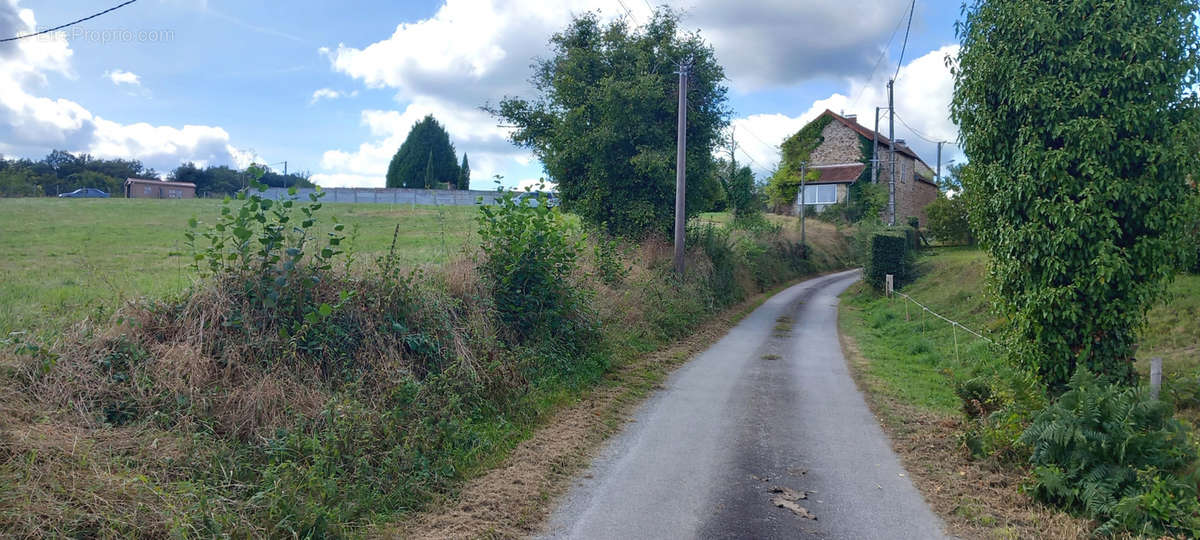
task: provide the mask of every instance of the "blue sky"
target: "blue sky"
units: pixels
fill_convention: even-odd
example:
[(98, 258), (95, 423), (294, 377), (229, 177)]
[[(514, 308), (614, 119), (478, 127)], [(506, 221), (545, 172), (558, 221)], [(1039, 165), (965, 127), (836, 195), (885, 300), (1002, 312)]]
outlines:
[[(239, 2), (228, 0), (143, 0), (60, 33), (0, 46), (0, 151), (8, 156), (41, 157), (53, 149), (139, 159), (165, 173), (183, 160), (240, 166), (249, 162), (288, 163), (290, 170), (307, 170), (323, 185), (381, 185), (387, 161), (414, 121), (431, 112), (447, 126), (458, 149), (471, 155), (474, 188), (490, 188), (492, 174), (502, 174), (511, 185), (543, 175), (536, 159), (504, 141), (504, 130), (477, 107), (508, 94), (528, 94), (529, 62), (544, 51), (549, 34), (566, 25), (572, 13), (598, 9), (604, 16), (646, 21), (651, 2), (640, 0), (510, 0), (423, 2), (347, 1)], [(777, 143), (826, 108), (853, 113), (867, 126), (874, 107), (886, 103), (885, 80), (896, 71), (909, 3), (903, 1), (839, 0), (694, 1), (669, 3), (685, 12), (683, 26), (699, 30), (714, 46), (730, 78), (730, 100), (742, 158), (763, 175), (778, 162)], [(897, 90), (897, 110), (907, 123), (931, 139), (954, 140), (956, 133), (946, 110), (952, 83), (943, 59), (955, 42), (953, 27), (961, 6), (955, 1), (918, 1)], [(62, 24), (119, 2), (0, 0), (0, 32), (9, 35)], [(934, 148), (901, 124), (896, 129), (932, 165)], [(959, 153), (947, 145), (945, 161)]]

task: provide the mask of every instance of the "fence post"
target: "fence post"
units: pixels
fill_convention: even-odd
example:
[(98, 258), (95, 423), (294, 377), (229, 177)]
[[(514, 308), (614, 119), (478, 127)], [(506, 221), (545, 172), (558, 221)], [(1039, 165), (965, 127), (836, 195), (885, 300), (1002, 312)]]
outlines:
[(1162, 357), (1153, 357), (1150, 361), (1150, 395), (1152, 400), (1157, 400), (1160, 392), (1162, 380)]
[(891, 274), (885, 274), (885, 291), (888, 297), (892, 297), (893, 292), (894, 276)]
[(956, 362), (961, 363), (959, 353), (959, 349), (957, 337), (957, 323), (952, 323), (952, 332), (954, 339), (955, 350)]

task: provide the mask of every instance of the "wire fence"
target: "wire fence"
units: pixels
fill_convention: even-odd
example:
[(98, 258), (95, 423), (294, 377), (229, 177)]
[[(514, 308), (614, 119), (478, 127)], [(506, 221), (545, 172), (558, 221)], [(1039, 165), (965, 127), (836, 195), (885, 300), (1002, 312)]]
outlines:
[(899, 296), (905, 300), (905, 314), (906, 320), (911, 320), (909, 309), (909, 302), (914, 304), (922, 310), (922, 323), (924, 328), (925, 314), (929, 314), (951, 325), (954, 344), (956, 361), (960, 361), (959, 344), (957, 335), (959, 329), (992, 345), (999, 345), (996, 341), (970, 328), (931, 309), (915, 299), (908, 295), (895, 290), (891, 285), (891, 281), (889, 278), (887, 285), (888, 292), (890, 296)]

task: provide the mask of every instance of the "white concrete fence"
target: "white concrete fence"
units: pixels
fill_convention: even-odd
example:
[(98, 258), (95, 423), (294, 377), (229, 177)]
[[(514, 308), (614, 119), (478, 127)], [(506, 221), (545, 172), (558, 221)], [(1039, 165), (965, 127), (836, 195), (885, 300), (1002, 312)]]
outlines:
[[(322, 190), (326, 193), (321, 202), (396, 204), (442, 206), (474, 206), (481, 197), (484, 204), (495, 204), (500, 194), (494, 190), (444, 190), (397, 188), (326, 188)], [(268, 188), (262, 196), (277, 200), (287, 197), (288, 188)], [(316, 190), (312, 188), (297, 188), (297, 195), (302, 202), (308, 200), (308, 195)]]

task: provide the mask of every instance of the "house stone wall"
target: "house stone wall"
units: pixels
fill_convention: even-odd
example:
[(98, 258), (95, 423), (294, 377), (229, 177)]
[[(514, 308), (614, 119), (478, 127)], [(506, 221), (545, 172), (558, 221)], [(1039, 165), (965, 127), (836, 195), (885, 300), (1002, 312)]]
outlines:
[(832, 121), (823, 129), (822, 134), (825, 141), (810, 153), (809, 160), (810, 165), (827, 165), (862, 162), (863, 157), (859, 143), (859, 134), (838, 121)]
[[(897, 225), (906, 224), (910, 215), (918, 218), (921, 226), (925, 226), (927, 222), (925, 207), (937, 197), (938, 193), (936, 186), (916, 179), (913, 172), (919, 174), (931, 172), (927, 168), (912, 158), (897, 152), (896, 159), (896, 221)], [(886, 186), (890, 180), (890, 156), (886, 150), (881, 149), (879, 153), (882, 160), (879, 169), (879, 182)], [(884, 218), (888, 214), (884, 209)]]

